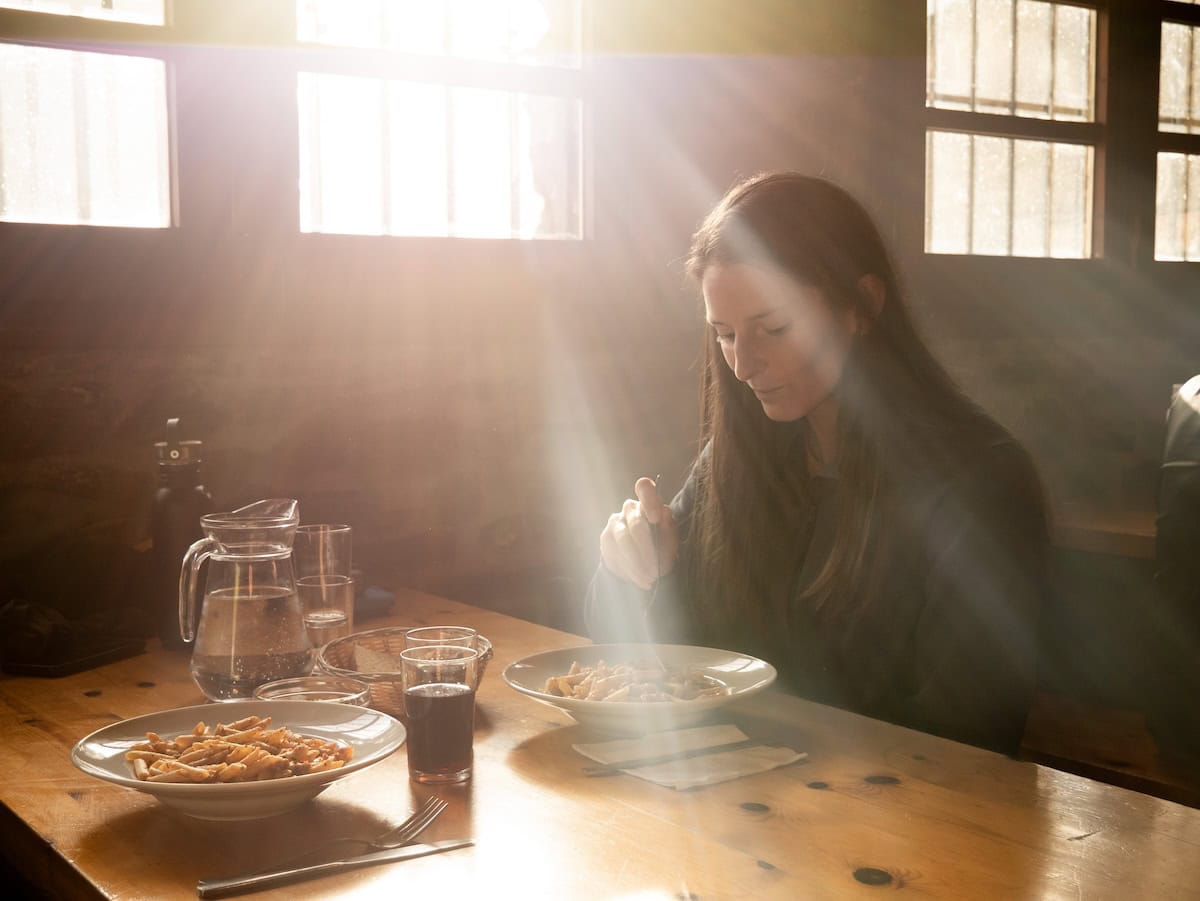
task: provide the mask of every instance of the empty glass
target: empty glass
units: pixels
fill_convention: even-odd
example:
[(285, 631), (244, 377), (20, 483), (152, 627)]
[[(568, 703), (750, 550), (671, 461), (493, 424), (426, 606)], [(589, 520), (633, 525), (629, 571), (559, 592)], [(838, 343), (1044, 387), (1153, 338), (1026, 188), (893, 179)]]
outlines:
[(273, 681), (259, 686), (254, 693), (254, 697), (261, 700), (308, 700), (329, 701), (360, 706), (366, 706), (369, 694), (369, 685), (359, 680), (343, 677), (314, 675)]
[(352, 531), (350, 526), (341, 524), (300, 525), (296, 533), (293, 555), (297, 578), (296, 585), (306, 628), (314, 646), (319, 647), (351, 633), (353, 626), (354, 600), (354, 583), (351, 575), (352, 553)]

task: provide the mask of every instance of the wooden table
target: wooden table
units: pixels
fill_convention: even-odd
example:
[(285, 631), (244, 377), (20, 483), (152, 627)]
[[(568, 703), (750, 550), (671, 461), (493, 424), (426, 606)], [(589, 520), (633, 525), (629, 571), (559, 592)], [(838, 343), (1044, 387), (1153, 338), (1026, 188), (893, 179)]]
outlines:
[[(251, 897), (572, 898), (689, 899), (878, 897), (886, 888), (925, 898), (1182, 898), (1200, 892), (1200, 811), (770, 692), (749, 701), (736, 719), (753, 736), (784, 741), (810, 755), (806, 763), (691, 792), (679, 793), (629, 777), (585, 778), (572, 744), (585, 736), (562, 715), (506, 688), (499, 674), (505, 664), (531, 652), (580, 643), (578, 637), (427, 595), (401, 592), (394, 610), (397, 624), (470, 623), (493, 639), (496, 657), (479, 692), (475, 779), (463, 786), (436, 789), (452, 806), (426, 835), (433, 840), (472, 835), (476, 847), (304, 883)], [(223, 824), (187, 818), (143, 795), (85, 777), (70, 765), (67, 752), (80, 736), (120, 718), (201, 701), (182, 656), (154, 649), (146, 655), (59, 680), (1, 679), (0, 848), (19, 868), (56, 897), (194, 898), (197, 879), (238, 873), (280, 861), (332, 835), (371, 835), (398, 821), (431, 789), (410, 786), (403, 752), (334, 786), (296, 812), (268, 820)]]

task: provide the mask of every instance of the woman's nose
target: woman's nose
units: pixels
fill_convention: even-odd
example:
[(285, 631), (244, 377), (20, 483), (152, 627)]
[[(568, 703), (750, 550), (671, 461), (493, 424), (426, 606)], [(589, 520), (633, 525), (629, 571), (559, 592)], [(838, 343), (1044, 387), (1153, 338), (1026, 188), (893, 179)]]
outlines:
[(756, 343), (748, 339), (737, 339), (734, 344), (731, 351), (733, 358), (730, 362), (735, 375), (741, 382), (747, 382), (762, 371), (764, 362)]

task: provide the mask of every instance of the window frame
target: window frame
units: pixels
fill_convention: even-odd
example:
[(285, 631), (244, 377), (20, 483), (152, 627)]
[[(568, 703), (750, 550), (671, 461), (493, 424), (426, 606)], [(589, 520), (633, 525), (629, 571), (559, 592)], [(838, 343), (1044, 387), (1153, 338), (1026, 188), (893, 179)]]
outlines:
[[(293, 86), (292, 107), (296, 108), (292, 162), (297, 167), (294, 193), (289, 199), (295, 211), (295, 230), (303, 242), (316, 239), (361, 240), (517, 242), (521, 244), (548, 244), (571, 245), (590, 240), (593, 235), (591, 60), (592, 0), (579, 0), (580, 58), (576, 66), (553, 66), (412, 53), (375, 48), (330, 45), (300, 40), (297, 36), (296, 0), (269, 0), (284, 9), (270, 19), (277, 23), (272, 42), (288, 51)], [(490, 237), (386, 234), (368, 235), (300, 230), (299, 163), (299, 122), (294, 87), (301, 72), (412, 81), (452, 87), (468, 87), (578, 99), (581, 108), (580, 137), (577, 164), (579, 234), (568, 237), (523, 238), (516, 236)]]
[[(1048, 119), (963, 110), (945, 109), (926, 105), (927, 89), (922, 92), (923, 125), (922, 138), (925, 142), (930, 131), (947, 131), (971, 135), (1083, 145), (1093, 148), (1090, 253), (1083, 257), (1067, 257), (935, 252), (928, 250), (930, 185), (926, 170), (922, 171), (924, 206), (922, 210), (923, 239), (920, 251), (925, 258), (991, 259), (1077, 264), (1104, 257), (1108, 210), (1105, 202), (1107, 177), (1108, 111), (1109, 105), (1107, 72), (1109, 64), (1110, 0), (1047, 0), (1057, 5), (1087, 8), (1095, 11), (1093, 105), (1095, 118), (1088, 122)], [(930, 50), (927, 27), (924, 61), (928, 66)], [(924, 15), (928, 18), (928, 9), (925, 3)]]
[(0, 7), (0, 43), (24, 46), (160, 60), (164, 64), (165, 80), (168, 180), (168, 224), (164, 227), (77, 223), (59, 223), (0, 221), (0, 229), (94, 229), (141, 232), (170, 232), (181, 225), (176, 76), (169, 45), (180, 39), (175, 13), (176, 0), (164, 0), (164, 25), (105, 20), (33, 10), (25, 10)]
[[(1200, 157), (1200, 133), (1184, 133), (1163, 131), (1158, 128), (1158, 68), (1161, 64), (1161, 26), (1165, 23), (1175, 23), (1200, 29), (1200, 5), (1171, 2), (1171, 0), (1157, 0), (1154, 6), (1155, 30), (1157, 45), (1155, 80), (1153, 149), (1152, 160), (1154, 166), (1151, 176), (1157, 178), (1157, 157), (1159, 153), (1178, 153)], [(1156, 241), (1155, 226), (1157, 215), (1156, 201), (1152, 200), (1155, 215), (1152, 219), (1148, 239), (1153, 265), (1167, 267), (1197, 265), (1200, 260), (1163, 260), (1154, 258), (1154, 246)]]

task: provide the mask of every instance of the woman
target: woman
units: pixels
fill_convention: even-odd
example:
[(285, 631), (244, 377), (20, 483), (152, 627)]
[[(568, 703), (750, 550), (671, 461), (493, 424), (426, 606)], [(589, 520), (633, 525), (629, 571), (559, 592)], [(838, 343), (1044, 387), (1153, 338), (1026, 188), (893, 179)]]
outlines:
[(697, 231), (688, 263), (707, 312), (701, 453), (679, 495), (667, 506), (646, 477), (601, 534), (602, 563), (586, 602), (589, 627), (597, 640), (653, 639), (737, 649), (774, 662), (785, 684), (803, 697), (1011, 754), (1019, 748), (1034, 681), (1036, 616), (1047, 589), (1047, 529), (1038, 480), (1028, 456), (1003, 429), (963, 396), (920, 340), (910, 320), (880, 236), (866, 212), (844, 191), (824, 180), (788, 172), (755, 177), (733, 188)]

